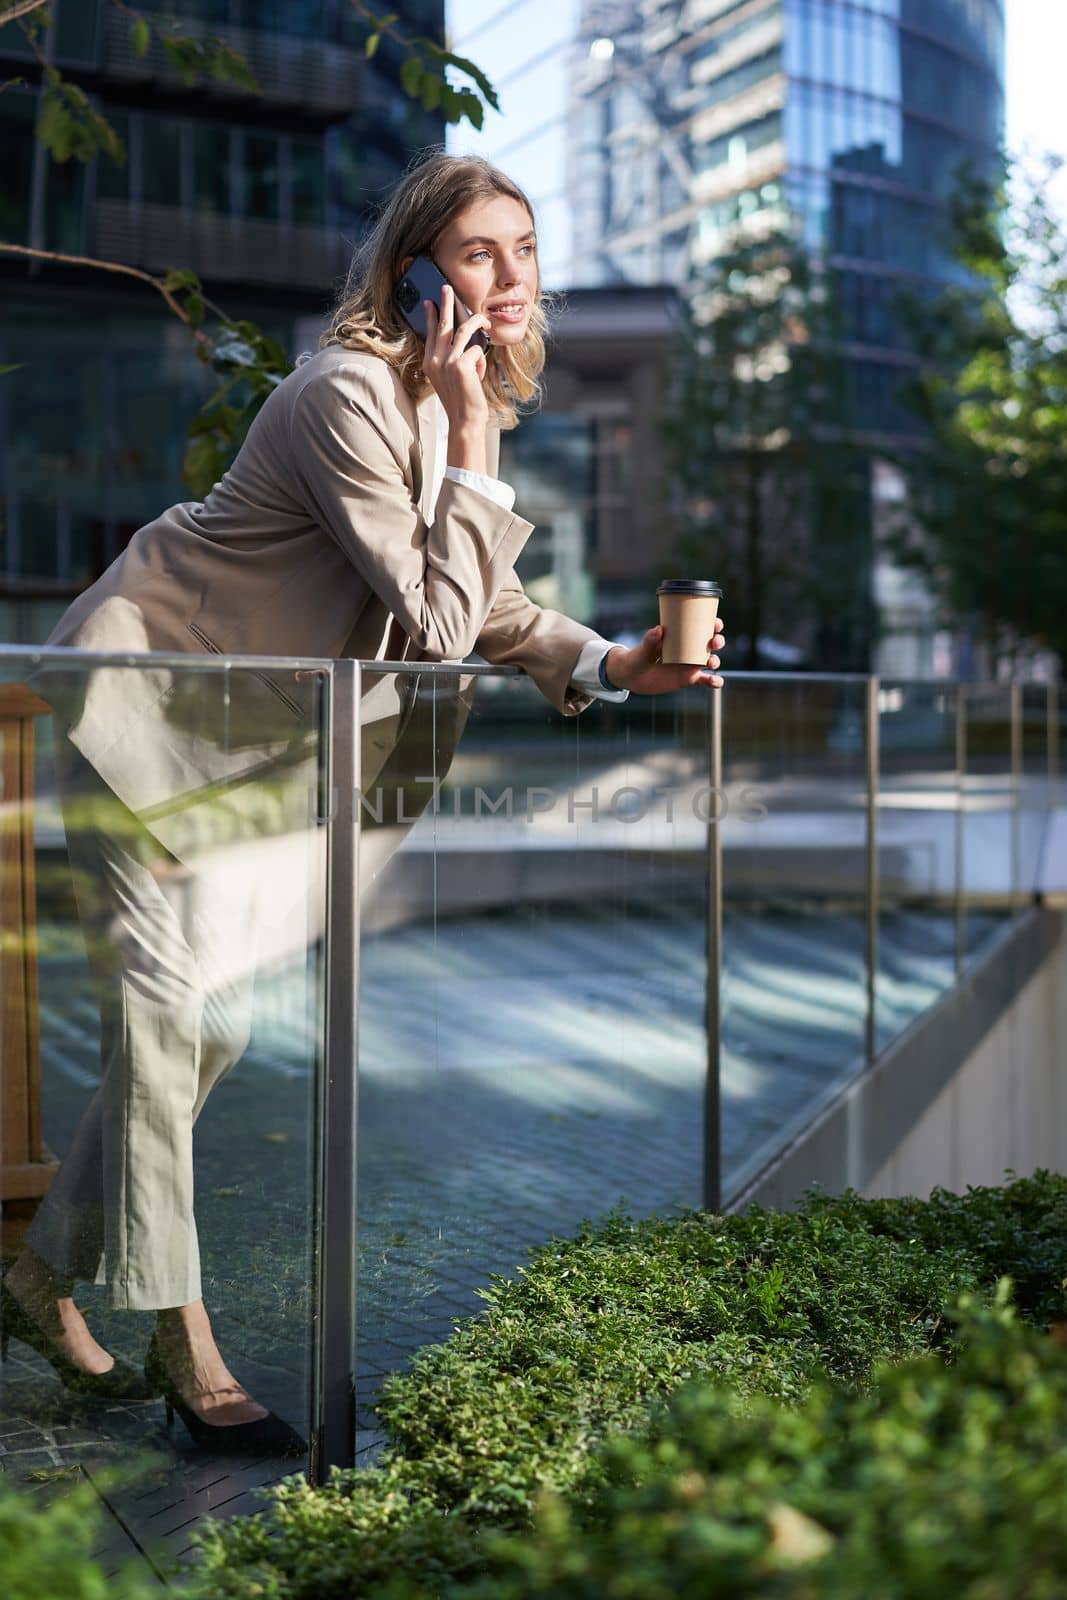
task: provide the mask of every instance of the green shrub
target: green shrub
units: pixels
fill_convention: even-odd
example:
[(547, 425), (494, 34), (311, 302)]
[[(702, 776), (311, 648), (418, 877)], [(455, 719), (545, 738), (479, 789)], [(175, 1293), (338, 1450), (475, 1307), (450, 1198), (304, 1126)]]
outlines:
[[(272, 1492), (261, 1514), (208, 1528), (185, 1592), (194, 1600), (396, 1600), (452, 1594), (640, 1596), (744, 1594), (802, 1600), (1057, 1600), (1067, 1587), (1040, 1587), (1061, 1556), (1042, 1507), (1065, 1508), (1042, 1476), (1041, 1449), (1063, 1471), (1051, 1413), (1064, 1379), (1050, 1340), (1038, 1346), (1006, 1313), (967, 1312), (962, 1347), (943, 1309), (1008, 1272), (1018, 1281), (1021, 1313), (1038, 1324), (1062, 1316), (1067, 1247), (1067, 1179), (1045, 1174), (957, 1197), (938, 1190), (930, 1202), (812, 1196), (800, 1212), (609, 1221), (543, 1247), (513, 1281), (493, 1280), (485, 1310), (387, 1384), (379, 1410), (391, 1444), (376, 1467), (338, 1473), (325, 1490), (293, 1479)], [(34, 1589), (35, 1600), (93, 1600), (103, 1589), (49, 1588), (47, 1574)], [(1009, 1537), (980, 1531), (983, 1516), (1014, 1518)], [(986, 1590), (968, 1575), (985, 1563), (993, 1576)], [(1027, 1538), (1037, 1550), (1033, 1581), (1024, 1559)], [(847, 1588), (851, 1561), (867, 1586)], [(953, 1551), (956, 1523), (972, 1548)], [(687, 1551), (675, 1582), (676, 1541)], [(954, 1473), (958, 1488), (938, 1508)]]
[[(450, 1600), (669, 1600), (1031, 1600), (1060, 1600), (1067, 1591), (1067, 1354), (1015, 1318), (1004, 1285), (993, 1306), (964, 1303), (961, 1352), (954, 1366), (932, 1357), (881, 1370), (871, 1394), (820, 1386), (795, 1409), (759, 1397), (742, 1410), (728, 1392), (697, 1388), (680, 1393), (642, 1435), (613, 1439), (601, 1453), (607, 1482), (591, 1505), (577, 1512), (556, 1498), (542, 1506), (530, 1536), (488, 1542), (488, 1574), (446, 1591)], [(400, 1578), (383, 1593), (394, 1600), (432, 1592)]]
[(979, 1281), (972, 1259), (960, 1248), (930, 1251), (922, 1240), (874, 1234), (853, 1205), (842, 1219), (824, 1206), (813, 1216), (755, 1210), (742, 1217), (695, 1215), (633, 1224), (619, 1217), (542, 1248), (514, 1281), (493, 1283), (484, 1315), (462, 1325), (448, 1342), (420, 1353), (408, 1373), (389, 1380), (379, 1410), (391, 1438), (391, 1452), (374, 1468), (339, 1474), (324, 1491), (291, 1483), (261, 1516), (209, 1530), (196, 1592), (215, 1600), (352, 1600), (406, 1570), (421, 1580), (475, 1568), (481, 1529), (526, 1527), (536, 1496), (547, 1487), (579, 1504), (595, 1493), (604, 1469), (597, 1448), (606, 1435), (641, 1427), (651, 1404), (699, 1377), (729, 1386), (739, 1397), (767, 1394), (797, 1405), (822, 1373), (864, 1387), (877, 1360), (899, 1360), (946, 1344), (949, 1332), (942, 1308)]
[(158, 1584), (132, 1569), (108, 1578), (89, 1554), (101, 1530), (100, 1500), (91, 1486), (83, 1482), (62, 1493), (54, 1493), (61, 1485), (49, 1485), (53, 1496), (44, 1498), (42, 1486), (32, 1493), (25, 1486), (18, 1489), (0, 1485), (0, 1585), (5, 1600), (146, 1600), (159, 1594)]
[(1040, 1170), (1031, 1178), (1016, 1179), (1005, 1187), (976, 1187), (959, 1196), (938, 1187), (928, 1199), (865, 1200), (852, 1191), (838, 1197), (809, 1195), (807, 1209), (811, 1215), (827, 1214), (848, 1223), (853, 1217), (874, 1233), (888, 1237), (919, 1240), (929, 1249), (963, 1251), (971, 1258), (983, 1282), (994, 1282), (1005, 1275), (1012, 1278), (1016, 1303), (1025, 1315), (1044, 1326), (1067, 1317), (1067, 1179)]

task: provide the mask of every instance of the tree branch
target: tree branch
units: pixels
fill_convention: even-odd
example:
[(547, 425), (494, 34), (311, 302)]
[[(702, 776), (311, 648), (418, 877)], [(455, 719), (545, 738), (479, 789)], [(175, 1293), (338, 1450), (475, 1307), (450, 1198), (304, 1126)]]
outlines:
[(0, 26), (49, 4), (51, 0), (16, 0), (15, 4), (8, 10), (0, 11)]
[(190, 318), (176, 298), (160, 279), (145, 271), (126, 265), (93, 258), (49, 251), (0, 241), (0, 253), (3, 253), (73, 265), (82, 265), (134, 278), (147, 284), (160, 294), (172, 312), (187, 326), (198, 341), (210, 348), (212, 344), (210, 337), (194, 327)]

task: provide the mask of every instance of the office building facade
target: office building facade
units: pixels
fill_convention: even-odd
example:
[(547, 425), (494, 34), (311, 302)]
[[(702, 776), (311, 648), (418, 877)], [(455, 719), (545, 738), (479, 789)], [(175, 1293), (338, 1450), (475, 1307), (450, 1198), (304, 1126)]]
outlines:
[[(453, 14), (481, 18), (458, 43), (482, 56), (503, 87), (504, 119), (489, 124), (481, 146), (525, 184), (549, 223), (548, 272), (556, 288), (663, 284), (683, 291), (746, 228), (798, 222), (806, 242), (835, 268), (843, 299), (851, 423), (873, 452), (902, 443), (915, 429), (898, 393), (908, 360), (894, 307), (901, 290), (924, 292), (954, 280), (958, 272), (942, 238), (946, 202), (962, 163), (984, 174), (996, 170), (1003, 127), (1004, 0), (561, 0), (570, 22), (568, 39), (560, 17), (542, 52), (518, 54), (537, 10), (536, 0), (485, 5), (453, 0)], [(933, 641), (930, 605), (917, 585), (879, 560), (869, 540), (862, 574), (887, 630), (925, 640), (888, 659), (893, 666), (924, 671), (930, 664)], [(872, 471), (869, 517), (898, 492), (890, 473)], [(872, 659), (861, 651), (836, 665), (866, 667)], [(554, 127), (551, 108), (565, 96), (566, 118)], [(632, 541), (636, 555), (647, 549), (646, 529)], [(563, 250), (564, 209), (570, 232), (568, 253)]]
[[(126, 145), (126, 161), (53, 162), (34, 137), (42, 72), (16, 23), (0, 28), (0, 79), (24, 78), (0, 96), (0, 130), (5, 156), (0, 196), (0, 239), (41, 249), (116, 262), (157, 274), (170, 267), (192, 267), (227, 314), (257, 320), (295, 354), (294, 328), (321, 324), (373, 208), (421, 147), (442, 141), (443, 122), (404, 95), (399, 85), (400, 48), (385, 38), (371, 63), (363, 55), (364, 29), (346, 0), (139, 0), (145, 17), (176, 17), (187, 34), (223, 38), (251, 66), (260, 93), (218, 80), (182, 85), (157, 42), (143, 58), (133, 51), (130, 13), (106, 0), (52, 0), (54, 24), (38, 46), (111, 122)], [(18, 369), (0, 377), (0, 638), (30, 641), (43, 637), (56, 614), (114, 557), (135, 529), (175, 500), (190, 497), (181, 475), (189, 422), (211, 387), (186, 331), (146, 285), (89, 267), (32, 263), (0, 255), (4, 302), (0, 318), (0, 363)], [(391, 7), (403, 32), (443, 37), (443, 0), (401, 0)]]
[(1003, 0), (640, 0), (586, 0), (575, 52), (571, 187), (574, 198), (574, 268), (584, 281), (681, 282), (722, 252), (745, 223), (797, 218), (811, 248), (823, 253), (840, 274), (847, 336), (855, 346), (854, 418), (858, 428), (893, 434), (908, 430), (896, 401), (900, 355), (892, 305), (901, 288), (950, 281), (958, 274), (941, 237), (946, 202), (963, 163), (986, 175), (996, 171), (1003, 128)]

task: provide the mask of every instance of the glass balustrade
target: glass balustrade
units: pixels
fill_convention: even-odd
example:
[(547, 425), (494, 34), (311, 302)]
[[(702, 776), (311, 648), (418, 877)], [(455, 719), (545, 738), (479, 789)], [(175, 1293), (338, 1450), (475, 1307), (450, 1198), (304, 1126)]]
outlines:
[(1018, 819), (1016, 798), (1017, 776), (1013, 767), (1012, 687), (1005, 683), (962, 685), (964, 721), (962, 760), (962, 844), (960, 862), (961, 952), (966, 963), (979, 956), (1009, 920), (1017, 907), (1020, 878)]
[(1054, 724), (1057, 709), (1055, 686), (1040, 684), (1022, 684), (1019, 691), (1020, 737), (1020, 761), (1018, 803), (1018, 841), (1019, 895), (1024, 904), (1030, 900), (1040, 885), (1049, 814), (1055, 803), (1056, 730)]
[(721, 1041), (722, 1163), (726, 1195), (739, 1191), (865, 1060), (869, 998), (867, 976), (867, 818), (865, 680), (744, 675), (729, 680), (722, 699), (722, 764), (723, 768)]
[(878, 689), (878, 736), (879, 758), (877, 807), (878, 921), (876, 996), (876, 1046), (882, 1049), (956, 982), (959, 964), (957, 944), (957, 883), (962, 844), (961, 783), (956, 761), (960, 696), (954, 684), (882, 680)]
[[(253, 1488), (310, 1465), (317, 1268), (317, 1095), (323, 1072), (324, 786), (324, 677), (291, 661), (249, 666), (176, 658), (30, 654), (0, 653), (0, 859), (3, 1143), (0, 1167), (5, 1265), (0, 1396), (5, 1468), (23, 1481), (87, 1473), (135, 1539), (167, 1561), (187, 1548), (195, 1521), (209, 1511), (251, 1507)], [(233, 1456), (193, 1390), (229, 1384), (230, 1376), (279, 1420)], [(54, 1307), (59, 1284), (71, 1286), (87, 1326), (76, 1334), (84, 1364), (116, 1362), (109, 1379), (81, 1382), (55, 1355)], [(203, 1298), (222, 1360), (193, 1375), (175, 1308)], [(163, 1391), (171, 1380), (194, 1413), (192, 1431), (178, 1416), (167, 1426)], [(252, 1413), (214, 1413), (240, 1422)]]
[[(359, 1060), (359, 1196), (358, 1350), (361, 1429), (373, 1429), (370, 1405), (381, 1378), (422, 1343), (447, 1336), (455, 1317), (473, 1314), (491, 1273), (514, 1274), (531, 1247), (620, 1205), (632, 1215), (702, 1204), (704, 1133), (709, 718), (707, 694), (597, 706), (578, 718), (561, 718), (527, 678), (409, 670), (364, 673)], [(399, 744), (380, 768), (377, 763), (400, 729)]]
[[(633, 1215), (719, 1203), (739, 1193), (869, 1061), (947, 991), (1033, 893), (1058, 782), (1060, 697), (1046, 688), (739, 673), (717, 697), (699, 689), (561, 716), (527, 677), (486, 666), (91, 656), (0, 648), (0, 944), (4, 1255), (16, 1268), (4, 1306), (0, 1416), (12, 1471), (94, 1473), (126, 1525), (170, 1560), (185, 1550), (198, 1517), (249, 1509), (255, 1485), (368, 1454), (380, 1437), (373, 1408), (382, 1379), (477, 1308), (493, 1273), (516, 1273), (530, 1248), (618, 1207)], [(229, 1372), (289, 1429), (289, 1448), (235, 1459), (194, 1423), (167, 1425), (160, 1383), (138, 1381), (159, 1310), (202, 1295)], [(25, 1262), (72, 1275), (93, 1338), (128, 1367), (129, 1395), (84, 1396), (60, 1382)], [(118, 1486), (98, 1474), (120, 1462)]]

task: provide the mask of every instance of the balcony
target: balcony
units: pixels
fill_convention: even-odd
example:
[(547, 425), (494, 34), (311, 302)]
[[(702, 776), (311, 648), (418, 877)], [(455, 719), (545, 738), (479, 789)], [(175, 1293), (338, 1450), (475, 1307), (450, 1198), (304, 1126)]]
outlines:
[[(1003, 1166), (1055, 1165), (1064, 1140), (1049, 1052), (1061, 1048), (1067, 925), (1048, 897), (1067, 888), (1058, 837), (1063, 704), (1056, 687), (736, 673), (714, 701), (696, 692), (598, 707), (580, 721), (555, 717), (515, 668), (191, 655), (99, 655), (0, 649), (1, 830), (7, 889), (0, 901), (0, 990), (5, 1016), (3, 1186), (15, 1212), (45, 1193), (99, 1080), (100, 1014), (69, 873), (98, 827), (121, 842), (133, 819), (111, 794), (80, 810), (55, 789), (47, 712), (80, 706), (79, 678), (113, 707), (115, 738), (100, 755), (166, 851), (154, 881), (179, 925), (202, 939), (221, 903), (250, 924), (239, 936), (208, 944), (199, 982), (238, 1028), (240, 1065), (207, 1100), (194, 1151), (206, 1295), (225, 1350), (250, 1388), (307, 1439), (314, 1478), (372, 1443), (381, 1379), (474, 1310), (490, 1272), (513, 1273), (529, 1247), (623, 1201), (634, 1215), (766, 1198), (767, 1170), (788, 1162), (775, 1203), (790, 1203), (811, 1180), (870, 1189), (925, 1120), (957, 1099), (960, 1126), (927, 1138), (926, 1181), (996, 1181)], [(63, 1426), (54, 1374), (16, 1338), (0, 1388), (12, 1472), (81, 1468), (155, 1449), (168, 1471), (100, 1489), (125, 1537), (181, 1556), (198, 1516), (251, 1509), (250, 1490), (296, 1469), (293, 1459), (235, 1464), (163, 1433), (159, 1405), (108, 1408), (76, 1428)], [(107, 1346), (134, 1361), (144, 1351), (145, 1318), (111, 1310), (91, 1284), (84, 1294)], [(997, 1069), (986, 1088), (965, 1076), (990, 1039)], [(153, 763), (151, 730), (164, 731), (171, 764)]]
[[(221, 28), (183, 20), (182, 31), (189, 37), (222, 37), (247, 63), (262, 91), (255, 99), (258, 105), (297, 107), (324, 120), (340, 120), (349, 114), (358, 102), (361, 79), (361, 56), (352, 49), (316, 40), (257, 29)], [(142, 59), (132, 49), (129, 19), (122, 11), (109, 7), (105, 11), (106, 25), (103, 66), (109, 76), (133, 83), (156, 83), (174, 91), (182, 85), (157, 37)], [(233, 83), (210, 80), (196, 87), (197, 96), (216, 100), (251, 99), (248, 93)]]
[(159, 205), (138, 205), (127, 201), (97, 200), (94, 215), (94, 250), (102, 257), (160, 271), (170, 267), (189, 267), (208, 280), (232, 281), (252, 285), (315, 288), (325, 292), (347, 271), (352, 247), (340, 233), (326, 228), (228, 216)]

